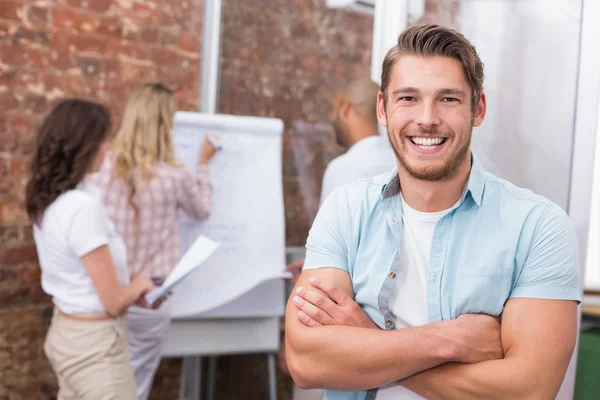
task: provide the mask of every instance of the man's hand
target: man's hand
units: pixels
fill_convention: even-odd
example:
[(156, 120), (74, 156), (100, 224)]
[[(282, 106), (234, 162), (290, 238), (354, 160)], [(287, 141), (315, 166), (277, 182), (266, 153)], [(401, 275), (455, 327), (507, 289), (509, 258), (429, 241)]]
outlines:
[(286, 271), (292, 273), (292, 277), (290, 280), (291, 284), (294, 285), (296, 284), (300, 275), (301, 274), (304, 263), (304, 259), (297, 259), (288, 264), (286, 268)]
[(474, 363), (491, 360), (500, 359), (504, 358), (504, 352), (501, 340), (501, 325), (499, 319), (487, 315), (479, 314), (466, 314), (458, 317), (454, 322), (452, 327), (448, 332), (448, 338), (456, 344), (455, 361), (462, 363)]
[(296, 295), (292, 300), (295, 307), (299, 310), (298, 317), (301, 322), (310, 327), (326, 325), (342, 325), (367, 328), (379, 329), (378, 327), (353, 299), (344, 292), (343, 289), (326, 280), (313, 277), (309, 281), (311, 287), (303, 287), (301, 286), (296, 288)]

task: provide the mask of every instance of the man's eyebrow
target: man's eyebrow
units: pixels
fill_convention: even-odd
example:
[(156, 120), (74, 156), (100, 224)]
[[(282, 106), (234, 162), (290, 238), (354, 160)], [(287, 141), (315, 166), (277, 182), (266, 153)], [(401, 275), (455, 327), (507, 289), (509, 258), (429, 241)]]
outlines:
[(420, 90), (416, 88), (412, 87), (404, 87), (396, 90), (392, 93), (393, 95), (406, 94), (411, 94), (420, 93)]
[(466, 93), (462, 90), (461, 89), (449, 88), (443, 88), (445, 89), (440, 89), (435, 92), (439, 96), (450, 95), (461, 96), (466, 97)]

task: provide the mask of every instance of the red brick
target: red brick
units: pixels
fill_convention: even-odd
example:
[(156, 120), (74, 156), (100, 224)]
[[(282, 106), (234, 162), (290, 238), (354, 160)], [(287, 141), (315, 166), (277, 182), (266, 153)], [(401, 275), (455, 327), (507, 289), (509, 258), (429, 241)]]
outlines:
[(50, 57), (52, 65), (56, 68), (60, 70), (66, 70), (70, 68), (72, 64), (71, 54), (67, 51), (61, 51), (53, 50)]
[(17, 177), (21, 177), (25, 176), (28, 172), (29, 162), (24, 159), (25, 158), (19, 157), (12, 157), (9, 162), (9, 165), (11, 174)]
[(18, 266), (17, 271), (17, 278), (19, 283), (24, 284), (40, 284), (41, 275), (41, 271), (39, 267), (36, 263), (23, 263)]
[(174, 33), (167, 30), (163, 30), (160, 34), (160, 44), (164, 46), (178, 45), (179, 44), (179, 40), (178, 35)]
[[(17, 149), (19, 144), (18, 137), (12, 133), (7, 132), (5, 129), (0, 129), (0, 151), (12, 152)], [(1, 208), (1, 203), (0, 206)]]
[(0, 158), (0, 178), (5, 178), (9, 176), (10, 176), (11, 171), (10, 170), (10, 159), (6, 158)]
[(4, 248), (2, 255), (2, 260), (4, 264), (15, 264), (23, 262), (37, 261), (37, 254), (36, 249), (34, 244), (30, 244), (28, 245), (22, 245), (14, 247)]
[[(2, 208), (2, 214), (0, 214), (0, 223), (7, 224), (22, 224), (29, 221), (29, 219), (23, 204), (19, 203), (5, 203)], [(21, 197), (21, 193), (16, 193), (11, 195), (16, 198)], [(6, 178), (2, 184), (6, 184)]]
[(6, 112), (18, 109), (20, 104), (19, 100), (13, 95), (10, 93), (6, 92), (1, 94), (0, 95), (0, 110), (2, 110), (2, 112)]
[(23, 65), (28, 68), (36, 70), (43, 70), (55, 64), (55, 60), (53, 60), (52, 56), (52, 52), (47, 49), (31, 48), (24, 52), (26, 61)]
[(191, 61), (185, 57), (176, 52), (166, 48), (160, 47), (156, 47), (152, 49), (151, 58), (161, 66), (182, 67), (185, 59), (189, 64)]
[(100, 19), (95, 29), (98, 34), (104, 35), (108, 37), (118, 37), (118, 38), (122, 37), (123, 27), (122, 20), (116, 17), (106, 17)]
[(30, 85), (34, 85), (38, 83), (39, 75), (36, 71), (28, 71), (24, 69), (10, 69), (0, 76), (0, 84), (6, 84), (8, 87), (16, 92), (24, 91)]
[(23, 99), (23, 108), (26, 113), (30, 113), (40, 115), (45, 114), (48, 110), (48, 102), (45, 96), (32, 94), (30, 95), (26, 95)]
[[(16, 284), (18, 281), (18, 268), (13, 266), (0, 266), (0, 284)], [(3, 230), (9, 229), (8, 228), (0, 227), (0, 237), (6, 236), (6, 234), (3, 234)], [(14, 240), (14, 238), (10, 238), (7, 240)]]
[[(30, 155), (34, 153), (36, 144), (36, 133), (34, 129), (30, 134), (25, 134), (19, 137), (19, 145), (18, 149), (16, 153), (23, 155)], [(36, 125), (40, 124), (38, 122)]]
[(48, 8), (44, 7), (40, 7), (35, 5), (30, 5), (26, 10), (26, 20), (29, 24), (34, 25), (43, 26), (47, 26), (49, 22), (49, 17), (50, 13)]
[(108, 0), (67, 0), (67, 4), (72, 7), (84, 9), (94, 12), (99, 13), (103, 13), (109, 10), (112, 2)]
[(89, 77), (95, 76), (99, 75), (104, 68), (103, 61), (96, 57), (77, 57), (76, 63), (77, 67), (81, 70), (83, 74)]
[(31, 119), (27, 117), (23, 116), (8, 116), (7, 119), (7, 130), (14, 135), (21, 136), (25, 136), (30, 135), (36, 130)]
[(23, 65), (26, 61), (26, 57), (25, 53), (22, 48), (13, 44), (9, 43), (2, 43), (0, 46), (0, 53), (2, 56), (2, 63), (12, 66), (19, 66)]
[(176, 16), (173, 14), (172, 10), (168, 11), (165, 11), (169, 8), (165, 7), (160, 7), (162, 8), (157, 9), (156, 17), (156, 21), (159, 26), (171, 26), (178, 25)]
[(77, 52), (75, 53), (84, 52), (93, 52), (103, 54), (107, 49), (107, 45), (108, 41), (104, 38), (99, 38), (86, 35), (64, 33), (60, 35), (58, 42), (58, 48), (60, 51)]
[(32, 242), (34, 239), (33, 233), (33, 229), (31, 225), (29, 225), (21, 227), (21, 240), (24, 242)]
[(0, 0), (0, 9), (2, 12), (0, 15), (1, 18), (4, 19), (19, 21), (21, 20), (18, 14), (19, 14), (20, 10), (23, 6), (23, 4), (18, 2), (7, 0)]
[(180, 48), (187, 51), (199, 53), (201, 49), (200, 42), (199, 38), (197, 34), (192, 34), (184, 32), (180, 35), (179, 44)]
[(153, 43), (157, 43), (159, 39), (159, 33), (158, 29), (145, 27), (141, 29), (139, 36), (139, 37), (142, 42), (153, 44)]
[(5, 40), (6, 40), (13, 35), (13, 34), (16, 29), (15, 25), (12, 25), (11, 23), (3, 21), (0, 21), (0, 41)]
[(12, 44), (34, 44), (44, 46), (48, 46), (51, 44), (50, 35), (49, 33), (39, 30), (35, 30), (22, 27), (17, 28), (12, 36)]
[(95, 31), (99, 23), (97, 18), (93, 16), (79, 12), (73, 9), (59, 6), (52, 9), (52, 19), (54, 27), (60, 29), (66, 29), (73, 32), (77, 32), (81, 33), (86, 32), (91, 32)]
[(116, 40), (112, 40), (108, 42), (106, 51), (106, 55), (110, 57), (117, 57), (121, 55), (124, 55), (130, 58), (141, 60), (150, 60), (150, 52), (146, 44), (141, 44), (132, 42), (120, 41)]
[[(13, 225), (9, 226), (0, 226), (0, 243), (5, 243), (18, 240), (20, 236), (20, 229), (16, 226)], [(0, 282), (4, 281), (0, 278)], [(3, 268), (1, 267), (0, 267), (1, 270)]]
[[(136, 2), (129, 8), (121, 8), (117, 11), (119, 16), (147, 24), (155, 24), (157, 21), (156, 15), (156, 11), (147, 5), (145, 4)], [(165, 7), (169, 7), (169, 5)]]
[(38, 304), (43, 303), (48, 301), (49, 297), (43, 290), (40, 284), (33, 284), (29, 286), (29, 295), (31, 299), (33, 304)]

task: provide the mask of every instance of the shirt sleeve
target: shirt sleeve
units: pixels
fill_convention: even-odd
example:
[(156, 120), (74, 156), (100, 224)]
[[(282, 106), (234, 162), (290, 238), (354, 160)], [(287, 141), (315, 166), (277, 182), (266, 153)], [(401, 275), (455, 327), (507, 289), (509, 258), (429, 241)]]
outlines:
[(565, 300), (574, 300), (581, 303), (581, 296), (579, 286), (579, 262), (577, 238), (572, 224), (566, 213), (556, 205), (552, 204), (547, 207), (537, 224), (529, 253), (524, 266), (517, 280), (516, 285), (511, 294), (510, 298), (531, 298)]
[(304, 266), (304, 270), (316, 269), (324, 267), (334, 267), (349, 272), (346, 235), (348, 231), (347, 221), (348, 209), (347, 211), (348, 204), (345, 198), (345, 192), (344, 188), (340, 188), (333, 191), (326, 199), (319, 210), (314, 222), (310, 230), (306, 246), (306, 254)]
[(70, 247), (79, 258), (102, 246), (108, 244), (108, 217), (101, 204), (97, 204), (89, 202), (78, 209), (72, 218), (67, 233), (67, 239)]
[(178, 206), (190, 217), (197, 220), (201, 220), (206, 218), (210, 215), (212, 198), (212, 186), (210, 182), (209, 169), (206, 165), (198, 165), (196, 178), (194, 179), (187, 171), (182, 169), (184, 174), (183, 178), (178, 183)]

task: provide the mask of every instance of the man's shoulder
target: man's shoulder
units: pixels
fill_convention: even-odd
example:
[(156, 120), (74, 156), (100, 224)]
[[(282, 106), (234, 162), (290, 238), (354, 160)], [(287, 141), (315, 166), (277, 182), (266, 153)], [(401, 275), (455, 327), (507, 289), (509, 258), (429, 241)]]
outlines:
[(487, 198), (496, 200), (503, 203), (517, 206), (532, 207), (540, 206), (543, 208), (556, 205), (551, 200), (526, 188), (518, 186), (507, 180), (486, 172), (485, 175), (485, 190), (484, 199)]
[(504, 179), (498, 177), (490, 173), (486, 173), (486, 178), (484, 200), (484, 205), (487, 199), (495, 209), (501, 212), (508, 211), (522, 215), (525, 218), (524, 223), (532, 223), (543, 226), (550, 229), (569, 230), (573, 230), (573, 224), (566, 212), (557, 204), (546, 197), (536, 193), (531, 190), (516, 185)]

